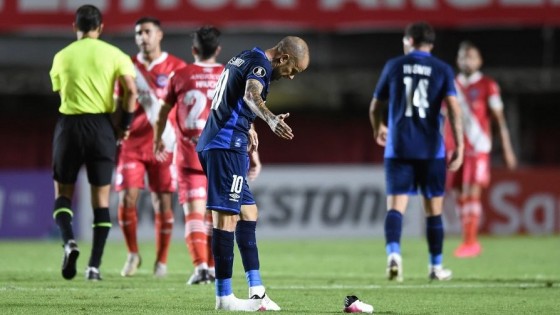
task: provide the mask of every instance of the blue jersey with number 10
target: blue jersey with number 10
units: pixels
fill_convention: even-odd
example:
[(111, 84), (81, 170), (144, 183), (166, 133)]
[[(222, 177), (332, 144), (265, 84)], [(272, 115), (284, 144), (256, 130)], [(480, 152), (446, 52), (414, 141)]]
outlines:
[(211, 113), (202, 132), (196, 147), (197, 152), (214, 149), (226, 149), (246, 153), (248, 142), (248, 131), (256, 116), (243, 100), (247, 80), (254, 79), (260, 82), (263, 87), (261, 94), (262, 99), (266, 100), (272, 72), (272, 66), (265, 54), (259, 47), (247, 50), (229, 60), (217, 83), (213, 100)]
[(389, 158), (422, 159), (445, 158), (445, 153), (442, 132), (442, 116), (440, 112), (443, 99), (447, 96), (456, 95), (453, 70), (449, 65), (428, 53), (421, 51), (414, 51), (406, 55), (391, 59), (386, 63), (374, 93), (374, 98), (383, 101), (388, 99), (388, 134), (384, 157)]

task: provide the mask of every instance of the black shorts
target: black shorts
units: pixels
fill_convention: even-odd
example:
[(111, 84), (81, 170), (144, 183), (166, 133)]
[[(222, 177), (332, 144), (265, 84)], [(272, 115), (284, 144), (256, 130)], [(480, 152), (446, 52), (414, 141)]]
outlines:
[(64, 184), (72, 184), (76, 182), (78, 173), (81, 166), (85, 164), (87, 172), (89, 183), (95, 186), (104, 186), (110, 184), (115, 163), (116, 147), (116, 140), (109, 114), (82, 114), (80, 115), (63, 115), (58, 119), (54, 134), (53, 145), (53, 178), (58, 182)]

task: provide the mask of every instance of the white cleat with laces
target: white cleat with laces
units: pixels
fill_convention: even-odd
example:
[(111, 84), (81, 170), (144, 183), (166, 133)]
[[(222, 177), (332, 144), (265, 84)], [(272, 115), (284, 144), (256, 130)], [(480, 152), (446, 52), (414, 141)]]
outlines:
[(260, 300), (261, 302), (260, 306), (259, 311), (280, 311), (281, 309), (274, 301), (273, 302), (265, 292), (262, 296), (254, 295), (250, 298), (253, 300)]

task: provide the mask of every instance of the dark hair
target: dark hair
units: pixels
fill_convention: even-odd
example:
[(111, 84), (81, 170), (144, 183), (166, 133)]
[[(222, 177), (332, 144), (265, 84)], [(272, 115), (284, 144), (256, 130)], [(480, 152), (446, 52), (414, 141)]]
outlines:
[(146, 23), (151, 23), (161, 29), (161, 21), (155, 17), (145, 16), (140, 18), (135, 22), (135, 26), (140, 25)]
[(212, 26), (203, 26), (193, 33), (193, 45), (200, 55), (201, 59), (207, 59), (214, 55), (219, 45), (219, 37), (221, 33), (218, 29)]
[(98, 29), (102, 23), (102, 15), (99, 9), (92, 5), (83, 5), (78, 8), (76, 12), (75, 20), (75, 24), (78, 30), (83, 32), (87, 32)]
[(466, 40), (464, 41), (462, 41), (459, 45), (459, 50), (463, 50), (474, 49), (478, 51), (479, 51), (479, 49), (473, 42)]
[(415, 46), (423, 44), (433, 44), (436, 38), (434, 30), (428, 23), (424, 22), (416, 22), (408, 25), (405, 31), (405, 36), (412, 38)]

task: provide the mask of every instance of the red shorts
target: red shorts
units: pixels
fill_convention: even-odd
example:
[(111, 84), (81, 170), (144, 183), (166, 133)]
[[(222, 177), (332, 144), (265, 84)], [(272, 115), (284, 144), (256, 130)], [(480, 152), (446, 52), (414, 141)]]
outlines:
[(130, 188), (145, 188), (145, 175), (147, 174), (149, 186), (151, 192), (174, 192), (176, 189), (176, 174), (175, 165), (172, 164), (173, 159), (173, 155), (169, 153), (167, 160), (159, 163), (154, 157), (147, 159), (143, 159), (120, 153), (118, 160), (115, 183), (115, 191), (121, 191)]
[(471, 185), (475, 184), (483, 187), (487, 187), (490, 181), (490, 154), (477, 154), (475, 155), (465, 155), (463, 165), (455, 172), (448, 172), (447, 177), (447, 188), (452, 188), (459, 189), (466, 185)]
[(187, 168), (179, 168), (178, 181), (178, 195), (179, 203), (182, 204), (196, 200), (206, 200), (207, 196), (207, 179), (203, 171), (195, 170)]

